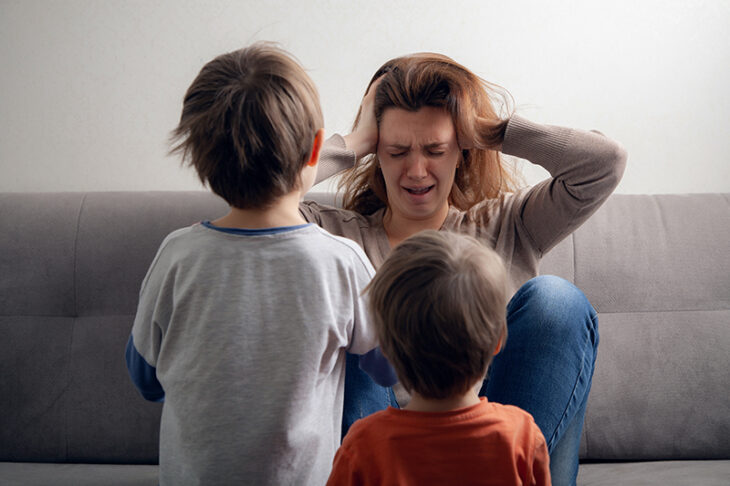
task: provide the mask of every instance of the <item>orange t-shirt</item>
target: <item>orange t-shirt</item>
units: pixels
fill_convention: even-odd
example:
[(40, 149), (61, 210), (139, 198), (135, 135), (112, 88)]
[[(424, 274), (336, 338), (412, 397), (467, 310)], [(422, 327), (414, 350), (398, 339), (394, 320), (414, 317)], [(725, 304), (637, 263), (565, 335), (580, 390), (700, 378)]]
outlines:
[(550, 485), (549, 458), (545, 439), (530, 414), (516, 407), (488, 402), (483, 396), (480, 403), (466, 408), (445, 412), (419, 412), (389, 408), (354, 423), (336, 454), (328, 485), (426, 485), (430, 484), (487, 485)]

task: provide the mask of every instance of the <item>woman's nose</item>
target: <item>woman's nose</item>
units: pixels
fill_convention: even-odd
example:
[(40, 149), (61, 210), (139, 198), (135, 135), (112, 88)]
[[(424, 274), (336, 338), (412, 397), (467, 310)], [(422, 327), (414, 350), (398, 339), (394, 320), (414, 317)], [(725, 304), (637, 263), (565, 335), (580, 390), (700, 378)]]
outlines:
[(406, 168), (406, 173), (407, 177), (414, 179), (424, 179), (427, 175), (427, 167), (426, 169), (427, 162), (424, 157), (418, 154), (415, 154), (408, 160)]

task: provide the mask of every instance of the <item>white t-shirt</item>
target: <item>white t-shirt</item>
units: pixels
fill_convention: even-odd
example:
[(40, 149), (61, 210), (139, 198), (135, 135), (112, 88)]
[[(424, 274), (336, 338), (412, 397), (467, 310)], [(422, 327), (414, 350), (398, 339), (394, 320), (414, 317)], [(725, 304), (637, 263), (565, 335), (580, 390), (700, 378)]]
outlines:
[(362, 292), (375, 271), (357, 243), (330, 234), (314, 224), (285, 228), (224, 232), (203, 223), (172, 232), (163, 242), (144, 280), (130, 344), (149, 366), (165, 393), (160, 434), (160, 484), (325, 484), (340, 440), (345, 372), (345, 350), (362, 355), (377, 346), (375, 332), (366, 315)]

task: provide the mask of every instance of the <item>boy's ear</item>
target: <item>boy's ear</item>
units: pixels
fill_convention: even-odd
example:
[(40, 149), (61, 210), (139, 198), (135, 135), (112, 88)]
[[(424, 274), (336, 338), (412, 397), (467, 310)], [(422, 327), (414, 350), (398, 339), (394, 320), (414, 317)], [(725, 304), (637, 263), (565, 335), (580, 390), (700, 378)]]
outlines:
[(493, 355), (495, 355), (496, 356), (502, 349), (504, 338), (504, 333), (500, 338), (495, 348)]
[(310, 158), (306, 165), (313, 167), (316, 165), (319, 159), (320, 152), (324, 139), (324, 129), (319, 129), (315, 135), (314, 141)]

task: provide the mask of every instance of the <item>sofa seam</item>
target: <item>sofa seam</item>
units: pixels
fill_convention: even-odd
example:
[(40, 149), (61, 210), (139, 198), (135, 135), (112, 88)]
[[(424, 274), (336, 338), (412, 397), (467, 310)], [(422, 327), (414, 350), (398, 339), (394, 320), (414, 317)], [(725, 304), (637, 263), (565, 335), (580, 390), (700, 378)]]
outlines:
[(81, 201), (76, 220), (74, 240), (73, 251), (73, 277), (72, 284), (73, 288), (74, 308), (72, 316), (74, 317), (78, 317), (78, 309), (77, 274), (78, 245), (81, 216), (83, 212), (85, 202), (88, 194), (84, 194)]
[(730, 308), (719, 308), (717, 309), (682, 309), (660, 310), (662, 309), (654, 310), (636, 310), (614, 311), (600, 311), (596, 309), (597, 314), (635, 314), (658, 313), (668, 313), (701, 312), (715, 312), (730, 311)]
[[(78, 308), (77, 268), (78, 258), (78, 246), (81, 216), (83, 212), (88, 193), (84, 193), (80, 203), (76, 223), (73, 250), (73, 297), (74, 301), (71, 328), (71, 333), (69, 345), (69, 353), (70, 357), (68, 365), (68, 382), (70, 387), (73, 379), (72, 374), (73, 362), (73, 346), (76, 323), (79, 315)], [(65, 460), (68, 461), (69, 457), (69, 423), (70, 407), (67, 406), (65, 416)]]

